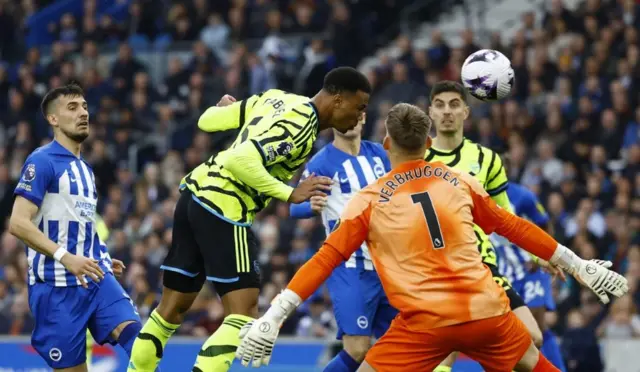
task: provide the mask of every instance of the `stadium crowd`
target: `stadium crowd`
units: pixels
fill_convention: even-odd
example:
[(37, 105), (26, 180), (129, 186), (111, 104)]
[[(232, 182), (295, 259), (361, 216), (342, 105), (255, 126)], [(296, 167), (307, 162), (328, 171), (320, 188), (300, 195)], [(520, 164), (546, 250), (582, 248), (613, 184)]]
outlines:
[[(274, 87), (310, 95), (321, 87), (323, 74), (336, 65), (355, 65), (378, 47), (371, 30), (388, 29), (404, 2), (374, 1), (371, 9), (338, 1), (273, 0), (199, 1), (163, 1), (163, 7), (151, 6), (151, 0), (131, 1), (122, 20), (96, 16), (95, 1), (87, 1), (81, 18), (67, 14), (48, 28), (54, 40), (46, 64), (41, 49), (16, 46), (26, 17), (48, 1), (0, 2), (0, 132), (0, 226), (5, 226), (12, 207), (12, 193), (27, 153), (50, 139), (50, 132), (38, 109), (43, 92), (73, 78), (84, 86), (91, 116), (91, 134), (82, 151), (93, 168), (100, 193), (101, 231), (113, 257), (123, 260), (128, 267), (122, 281), (145, 319), (159, 299), (160, 265), (170, 243), (173, 210), (181, 176), (229, 143), (235, 133), (203, 134), (195, 125), (201, 112), (226, 93), (240, 98)], [(509, 178), (536, 191), (551, 216), (555, 237), (585, 258), (602, 258), (614, 261), (614, 269), (627, 275), (633, 293), (604, 308), (591, 293), (570, 280), (554, 282), (558, 311), (549, 315), (555, 331), (562, 337), (565, 356), (572, 371), (602, 364), (597, 349), (597, 339), (640, 337), (640, 289), (640, 75), (640, 2), (629, 0), (588, 0), (573, 12), (566, 9), (559, 0), (554, 0), (541, 18), (532, 13), (522, 14), (521, 27), (513, 40), (502, 40), (499, 32), (493, 33), (490, 44), (478, 44), (470, 30), (462, 31), (462, 46), (449, 47), (440, 33), (434, 31), (430, 48), (415, 50), (408, 35), (397, 36), (398, 57), (380, 56), (378, 66), (367, 73), (374, 88), (367, 117), (365, 138), (381, 141), (384, 117), (391, 105), (402, 100), (427, 109), (429, 86), (440, 79), (459, 80), (460, 67), (468, 54), (483, 47), (500, 50), (512, 59), (517, 84), (510, 98), (490, 105), (472, 101), (472, 116), (465, 125), (466, 137), (500, 152), (506, 161)], [(265, 306), (285, 286), (294, 271), (311, 256), (325, 238), (319, 219), (295, 221), (288, 219), (288, 205), (274, 202), (258, 219), (253, 228), (260, 240), (263, 283), (260, 305)], [(33, 324), (27, 301), (25, 253), (22, 244), (4, 230), (0, 238), (0, 334), (30, 334)], [(283, 333), (332, 338), (335, 330), (327, 294), (319, 292), (285, 326)], [(223, 311), (212, 286), (205, 288), (178, 333), (199, 336), (210, 335), (221, 323)], [(193, 42), (189, 59), (170, 58), (165, 76), (156, 79), (150, 66), (136, 56), (136, 49), (165, 40)], [(283, 42), (288, 34), (311, 34), (298, 49)], [(117, 46), (117, 57), (112, 62), (100, 52), (106, 45)], [(267, 35), (259, 48), (249, 48), (242, 41)], [(316, 151), (331, 140), (331, 133), (324, 133), (316, 144)]]

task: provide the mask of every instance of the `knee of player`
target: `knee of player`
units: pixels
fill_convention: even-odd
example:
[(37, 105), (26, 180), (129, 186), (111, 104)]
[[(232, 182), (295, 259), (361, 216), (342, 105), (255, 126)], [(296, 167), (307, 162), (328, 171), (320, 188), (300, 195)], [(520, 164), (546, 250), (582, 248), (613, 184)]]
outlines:
[(357, 362), (362, 362), (371, 346), (370, 337), (366, 336), (343, 336), (343, 342), (345, 351)]

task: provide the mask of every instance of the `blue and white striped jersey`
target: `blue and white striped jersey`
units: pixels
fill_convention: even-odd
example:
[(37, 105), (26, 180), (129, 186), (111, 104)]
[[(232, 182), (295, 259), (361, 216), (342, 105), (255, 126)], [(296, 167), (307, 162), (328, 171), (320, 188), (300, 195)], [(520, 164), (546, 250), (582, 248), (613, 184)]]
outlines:
[[(381, 144), (363, 140), (360, 149), (358, 156), (348, 154), (338, 149), (331, 143), (319, 151), (307, 164), (302, 177), (307, 178), (311, 173), (332, 178), (335, 182), (328, 196), (328, 203), (321, 215), (325, 230), (328, 235), (341, 215), (343, 209), (354, 194), (387, 173), (390, 169), (390, 164), (385, 151)], [(345, 264), (347, 268), (358, 268), (368, 270), (375, 270), (366, 243), (363, 243), (362, 247), (353, 254)]]
[[(498, 260), (500, 273), (508, 278), (511, 282), (523, 279), (527, 273), (526, 263), (532, 260), (529, 253), (514, 245), (504, 238), (496, 234), (492, 234), (490, 238), (494, 244), (498, 255)], [(530, 221), (543, 228), (549, 222), (549, 216), (535, 194), (524, 186), (516, 183), (510, 182), (507, 192), (512, 207), (515, 214)]]
[[(19, 182), (13, 194), (24, 197), (38, 206), (39, 210), (33, 221), (46, 236), (71, 253), (99, 260), (103, 271), (111, 272), (111, 259), (104, 244), (97, 234), (96, 221), (97, 194), (94, 175), (91, 168), (82, 158), (78, 158), (54, 140), (50, 143), (35, 150), (26, 159)], [(74, 286), (80, 285), (79, 279), (65, 269), (63, 265), (27, 246), (28, 267), (28, 282), (31, 286), (39, 281), (59, 287)]]

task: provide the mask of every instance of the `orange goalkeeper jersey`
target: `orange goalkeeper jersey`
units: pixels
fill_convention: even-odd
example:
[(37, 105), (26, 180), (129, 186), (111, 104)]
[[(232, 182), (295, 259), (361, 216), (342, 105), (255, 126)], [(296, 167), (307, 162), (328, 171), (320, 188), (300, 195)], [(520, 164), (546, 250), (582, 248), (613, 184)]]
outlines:
[(368, 244), (373, 261), (390, 303), (399, 310), (407, 327), (416, 331), (452, 325), (501, 315), (509, 311), (509, 301), (504, 291), (492, 278), (491, 272), (481, 261), (473, 228), (474, 222), (488, 233), (495, 231), (542, 258), (549, 260), (558, 243), (537, 227), (500, 208), (473, 177), (448, 167), (441, 162), (429, 163), (422, 159), (402, 164), (355, 195), (346, 207), (340, 219), (318, 253), (300, 269), (288, 287), (305, 299), (325, 280), (339, 263), (348, 258), (365, 240)]

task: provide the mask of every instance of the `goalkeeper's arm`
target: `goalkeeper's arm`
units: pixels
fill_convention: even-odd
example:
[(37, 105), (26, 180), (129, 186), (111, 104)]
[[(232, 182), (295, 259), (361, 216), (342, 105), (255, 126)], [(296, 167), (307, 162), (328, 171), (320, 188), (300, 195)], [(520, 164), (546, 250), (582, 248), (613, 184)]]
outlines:
[(479, 193), (474, 191), (474, 186), (470, 186), (473, 203), (472, 213), (475, 222), (487, 233), (495, 232), (505, 237), (520, 247), (562, 269), (575, 277), (579, 282), (592, 290), (604, 304), (609, 302), (608, 292), (618, 298), (628, 291), (628, 287), (626, 279), (617, 273), (609, 270), (610, 262), (600, 263), (583, 260), (568, 248), (560, 244), (539, 227), (532, 223), (502, 209), (480, 188), (479, 184), (475, 186), (480, 189)]

